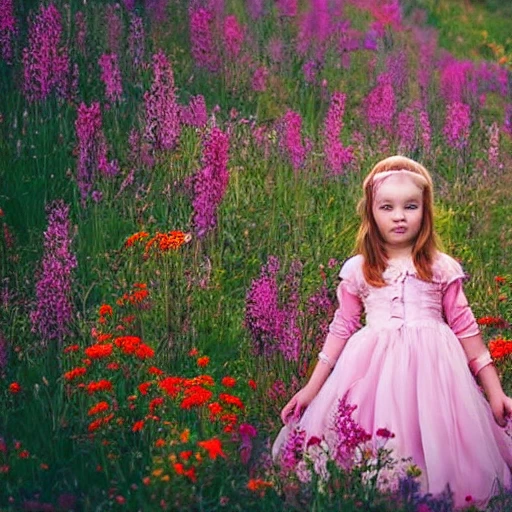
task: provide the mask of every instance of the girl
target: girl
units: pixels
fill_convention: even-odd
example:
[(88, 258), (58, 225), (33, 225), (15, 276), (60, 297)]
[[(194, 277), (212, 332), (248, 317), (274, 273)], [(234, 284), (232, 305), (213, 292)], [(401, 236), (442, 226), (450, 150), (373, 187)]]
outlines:
[[(339, 304), (315, 368), (308, 382), (283, 408), (281, 416), (285, 426), (274, 443), (273, 453), (276, 458), (292, 427), (306, 431), (306, 439), (324, 437), (340, 399), (346, 396), (348, 402), (357, 406), (352, 417), (370, 434), (382, 427), (395, 434), (386, 445), (399, 458), (410, 457), (421, 470), (421, 491), (435, 494), (443, 492), (448, 484), (457, 506), (464, 506), (466, 496), (471, 495), (475, 503), (485, 505), (497, 488), (497, 481), (506, 487), (511, 485), (512, 442), (503, 429), (512, 410), (512, 400), (504, 394), (498, 376), (462, 289), (463, 269), (454, 259), (438, 250), (433, 225), (433, 186), (431, 176), (421, 164), (402, 156), (392, 156), (378, 163), (363, 182), (364, 196), (359, 206), (362, 219), (356, 245), (358, 254), (346, 261), (340, 272), (341, 282), (337, 290)], [(367, 324), (361, 328), (360, 316), (364, 309)], [(475, 379), (479, 381), (487, 397), (486, 401)]]

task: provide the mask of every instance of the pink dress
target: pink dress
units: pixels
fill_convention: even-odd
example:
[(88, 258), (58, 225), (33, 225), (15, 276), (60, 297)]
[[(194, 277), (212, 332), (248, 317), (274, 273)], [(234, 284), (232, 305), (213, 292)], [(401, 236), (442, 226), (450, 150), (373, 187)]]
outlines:
[[(467, 505), (465, 498), (470, 494), (476, 504), (484, 505), (497, 489), (496, 481), (507, 487), (511, 486), (512, 441), (501, 427), (496, 424), (487, 400), (470, 372), (462, 345), (465, 338), (478, 334), (479, 330), (462, 290), (463, 270), (454, 259), (440, 252), (433, 265), (433, 282), (426, 282), (419, 279), (411, 259), (390, 263), (383, 276), (388, 286), (378, 288), (370, 286), (365, 282), (362, 270), (363, 257), (358, 255), (347, 260), (340, 272), (341, 282), (337, 291), (340, 305), (330, 326), (330, 332), (342, 340), (348, 340), (331, 374), (298, 422), (299, 428), (305, 430), (307, 438), (324, 436), (338, 402), (347, 393), (348, 402), (357, 406), (352, 416), (367, 432), (374, 435), (377, 429), (386, 428), (396, 435), (385, 444), (399, 457), (412, 457), (413, 462), (421, 468), (421, 492), (439, 494), (449, 485), (457, 506)], [(286, 425), (274, 443), (273, 454), (277, 455), (290, 430)], [(361, 328), (360, 317), (364, 308), (367, 324)]]

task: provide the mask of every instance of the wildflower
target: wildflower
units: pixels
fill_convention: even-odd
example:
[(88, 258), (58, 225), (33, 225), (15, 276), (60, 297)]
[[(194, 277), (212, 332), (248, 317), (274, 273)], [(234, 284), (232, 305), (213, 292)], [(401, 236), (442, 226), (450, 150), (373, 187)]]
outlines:
[(113, 345), (109, 343), (110, 344), (96, 344), (86, 348), (85, 351), (86, 356), (92, 359), (102, 359), (108, 357), (112, 354), (113, 349)]
[(210, 418), (212, 418), (212, 419), (221, 414), (222, 410), (222, 406), (217, 402), (213, 402), (213, 403), (208, 404), (208, 406), (210, 413)]
[(69, 92), (67, 84), (69, 80), (69, 58), (67, 46), (61, 46), (62, 26), (60, 13), (54, 4), (50, 2), (49, 6), (41, 5), (38, 12), (29, 21), (28, 46), (23, 49), (22, 56), (24, 80), (23, 85), (23, 91), (28, 101), (41, 101), (46, 99), (54, 89), (61, 97), (67, 97)]
[(184, 451), (180, 452), (179, 456), (182, 460), (187, 461), (193, 455), (193, 451), (191, 450), (186, 450), (188, 451)]
[(234, 406), (242, 410), (244, 409), (244, 405), (241, 399), (235, 396), (226, 393), (222, 393), (218, 396), (221, 401)]
[(256, 92), (262, 92), (266, 91), (267, 87), (267, 79), (269, 75), (269, 70), (264, 66), (259, 66), (254, 72), (252, 77), (251, 84), (252, 90)]
[(346, 95), (339, 92), (334, 92), (332, 96), (331, 101), (324, 125), (324, 150), (327, 168), (334, 174), (342, 174), (346, 166), (353, 160), (353, 151), (352, 146), (344, 147), (340, 139), (341, 133), (343, 126), (342, 118), (344, 113), (345, 107)]
[(238, 57), (244, 37), (244, 30), (239, 24), (235, 15), (228, 15), (224, 20), (224, 46), (226, 52), (230, 58), (235, 59)]
[(512, 340), (506, 340), (502, 338), (497, 338), (489, 342), (489, 350), (493, 359), (497, 360), (502, 359), (511, 354), (512, 354)]
[(154, 375), (159, 376), (163, 375), (164, 371), (154, 366), (152, 366), (148, 368), (148, 373)]
[(105, 86), (105, 94), (107, 101), (113, 103), (121, 100), (123, 90), (121, 80), (121, 72), (119, 66), (117, 53), (112, 53), (110, 54), (102, 54), (98, 62), (101, 69), (101, 79)]
[(81, 347), (77, 344), (73, 344), (66, 347), (64, 347), (63, 351), (65, 354), (78, 351), (80, 348)]
[(505, 277), (501, 276), (495, 276), (495, 278), (494, 279), (497, 284), (504, 284), (508, 281), (507, 280)]
[(260, 497), (264, 495), (266, 489), (269, 488), (273, 487), (273, 486), (272, 482), (263, 480), (261, 479), (250, 479), (247, 484), (247, 489), (248, 489), (253, 492), (256, 492), (260, 493)]
[(181, 377), (166, 377), (158, 383), (158, 386), (166, 392), (171, 398), (176, 397), (180, 390), (183, 380)]
[(149, 91), (144, 94), (145, 107), (146, 113), (146, 122), (144, 134), (144, 138), (158, 150), (167, 150), (174, 149), (179, 139), (181, 131), (181, 127), (179, 119), (179, 109), (176, 98), (173, 69), (164, 52), (161, 50), (153, 56), (153, 81)]
[(139, 232), (130, 236), (126, 241), (124, 245), (126, 247), (131, 247), (137, 242), (149, 236), (149, 233), (145, 232)]
[(294, 170), (297, 171), (302, 167), (306, 157), (307, 150), (302, 141), (302, 119), (299, 113), (297, 113), (291, 110), (288, 110), (278, 123), (278, 130), (280, 134), (279, 141), (279, 145), (288, 157)]
[(164, 446), (166, 445), (166, 441), (164, 439), (160, 438), (155, 441), (155, 447), (159, 448)]
[(14, 15), (13, 0), (0, 0), (0, 59), (4, 60), (7, 64), (11, 64), (14, 55), (13, 48), (14, 38), (18, 31), (16, 24), (16, 19)]
[(100, 306), (99, 311), (99, 316), (112, 316), (113, 314), (113, 309), (110, 305), (104, 304)]
[(119, 14), (119, 4), (106, 4), (105, 21), (107, 32), (107, 45), (110, 51), (113, 52), (118, 53), (120, 49), (120, 42), (122, 41), (123, 23)]
[(366, 99), (366, 114), (369, 125), (373, 129), (380, 127), (384, 128), (386, 131), (390, 131), (396, 108), (396, 103), (394, 90), (391, 81), (390, 74), (384, 73), (377, 78), (377, 84), (370, 92)]
[(202, 156), (202, 169), (192, 176), (194, 196), (192, 203), (194, 209), (193, 222), (196, 233), (199, 238), (203, 237), (217, 225), (217, 210), (225, 194), (229, 180), (229, 173), (227, 167), (228, 162), (229, 140), (228, 135), (215, 126), (206, 135), (203, 141)]
[(158, 407), (162, 406), (164, 403), (164, 398), (160, 397), (159, 397), (152, 399), (149, 405), (149, 409), (151, 413), (154, 413), (154, 410)]
[(236, 383), (236, 379), (232, 378), (234, 377), (226, 376), (221, 380), (221, 384), (226, 387), (230, 387), (228, 388), (234, 387)]
[(56, 201), (47, 206), (48, 220), (48, 227), (44, 234), (44, 252), (40, 267), (36, 275), (36, 308), (32, 311), (30, 316), (33, 332), (37, 332), (45, 342), (51, 340), (61, 340), (70, 332), (69, 325), (72, 321), (74, 310), (72, 296), (73, 270), (77, 265), (77, 259), (71, 251), (69, 208), (63, 201)]
[(106, 411), (109, 409), (109, 405), (106, 401), (102, 401), (91, 407), (88, 412), (88, 416), (93, 416)]
[(215, 460), (219, 456), (226, 458), (226, 454), (222, 450), (222, 444), (220, 440), (216, 438), (213, 438), (209, 440), (201, 441), (197, 442), (198, 446), (206, 450), (210, 459)]
[(101, 379), (101, 380), (95, 382), (95, 381), (89, 383), (86, 387), (87, 391), (90, 395), (97, 392), (102, 391), (112, 391), (113, 387), (111, 382), (105, 379)]
[(138, 421), (133, 425), (132, 430), (133, 432), (137, 432), (142, 431), (142, 430), (144, 426), (144, 420), (139, 420), (141, 421)]
[(194, 386), (185, 390), (185, 396), (182, 401), (180, 405), (181, 409), (189, 409), (193, 407), (199, 407), (205, 404), (210, 400), (213, 395), (211, 391), (204, 388), (200, 386)]
[(181, 122), (185, 125), (201, 128), (207, 125), (208, 115), (205, 100), (203, 95), (198, 95), (196, 96), (191, 96), (188, 106), (182, 106), (180, 110), (180, 116)]
[(214, 14), (210, 10), (200, 7), (198, 8), (189, 8), (189, 32), (190, 36), (191, 52), (195, 62), (196, 66), (204, 68), (211, 72), (215, 72), (219, 69), (220, 61), (213, 38), (213, 32)]
[(9, 386), (9, 392), (12, 394), (17, 394), (21, 392), (21, 388), (20, 384), (16, 382), (12, 382)]
[(138, 69), (141, 68), (144, 62), (145, 44), (145, 38), (143, 21), (141, 17), (133, 13), (130, 13), (130, 19), (128, 41), (129, 54), (131, 58), (131, 62), (134, 69)]
[(142, 360), (146, 359), (151, 358), (154, 356), (154, 350), (150, 347), (144, 343), (140, 343), (137, 347), (135, 351), (135, 356), (140, 359)]
[(19, 458), (25, 459), (29, 458), (30, 454), (28, 450), (23, 450), (19, 452)]
[(189, 439), (190, 435), (190, 431), (189, 429), (185, 429), (180, 435), (180, 442), (183, 443), (187, 443)]
[(388, 430), (389, 429), (384, 428), (380, 428), (376, 431), (376, 435), (383, 438), (388, 439), (396, 437), (394, 436), (396, 435)]
[(197, 348), (194, 348), (190, 350), (188, 354), (189, 356), (194, 357), (197, 355), (198, 355), (199, 352)]
[(107, 365), (107, 369), (110, 370), (115, 371), (119, 370), (120, 366), (117, 362), (112, 362)]
[(471, 114), (469, 105), (459, 102), (449, 103), (447, 107), (444, 127), (443, 132), (447, 144), (454, 149), (461, 149), (467, 146), (470, 134)]
[(209, 364), (210, 360), (211, 359), (207, 356), (203, 356), (197, 359), (197, 365), (200, 367), (205, 367)]
[(257, 389), (257, 385), (255, 381), (256, 380), (250, 379), (249, 378), (248, 383), (249, 387), (251, 387), (251, 389), (255, 390)]
[(145, 383), (141, 383), (138, 387), (139, 390), (142, 395), (147, 395), (148, 393), (149, 387), (150, 387), (152, 383), (150, 382), (143, 382)]
[(102, 418), (98, 418), (90, 423), (88, 426), (88, 431), (92, 433), (99, 429), (103, 423), (103, 419)]
[(154, 246), (158, 247), (160, 252), (165, 252), (171, 250), (177, 250), (183, 245), (191, 240), (191, 235), (180, 231), (171, 231), (168, 233), (158, 233), (146, 243), (144, 251), (145, 258), (147, 257), (151, 248)]
[(477, 319), (477, 323), (480, 325), (487, 326), (493, 326), (498, 328), (502, 328), (506, 326), (508, 324), (507, 323), (503, 318), (499, 317), (488, 316), (484, 316)]
[(86, 371), (87, 371), (85, 367), (80, 367), (72, 369), (64, 374), (64, 378), (68, 381), (71, 381), (76, 379), (84, 375), (85, 375)]

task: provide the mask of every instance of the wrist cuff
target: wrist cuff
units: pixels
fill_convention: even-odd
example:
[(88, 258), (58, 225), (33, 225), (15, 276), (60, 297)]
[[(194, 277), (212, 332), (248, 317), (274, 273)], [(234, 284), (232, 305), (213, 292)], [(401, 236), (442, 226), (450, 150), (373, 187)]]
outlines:
[(479, 356), (471, 360), (468, 364), (471, 371), (475, 377), (476, 377), (483, 368), (493, 363), (492, 358), (489, 351), (487, 350)]
[(326, 364), (332, 369), (334, 366), (334, 365), (329, 357), (323, 351), (318, 354), (318, 358), (321, 363)]

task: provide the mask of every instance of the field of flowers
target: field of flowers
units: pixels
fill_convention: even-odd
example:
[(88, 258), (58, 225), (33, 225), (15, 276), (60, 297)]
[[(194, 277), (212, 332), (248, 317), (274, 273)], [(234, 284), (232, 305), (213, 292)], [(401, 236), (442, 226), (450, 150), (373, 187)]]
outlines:
[[(305, 460), (296, 451), (301, 439), (290, 439), (281, 467), (273, 465), (269, 447), (280, 427), (279, 410), (308, 377), (336, 306), (335, 291), (340, 264), (351, 254), (358, 221), (355, 209), (365, 173), (381, 158), (399, 152), (423, 162), (433, 173), (437, 197), (437, 227), (447, 252), (460, 259), (469, 276), (466, 291), (507, 390), (512, 394), (512, 329), (512, 239), (510, 191), (512, 184), (512, 51), (510, 10), (496, 1), (444, 0), (89, 0), (0, 0), (0, 391), (0, 511), (235, 510), (452, 511), (450, 496), (422, 496), (418, 491), (418, 469), (406, 460), (397, 465), (386, 448), (387, 429), (368, 434), (351, 420), (351, 404), (339, 403), (339, 449), (348, 465), (325, 453), (321, 440), (311, 445)], [(512, 511), (512, 492), (503, 489), (488, 510)]]

